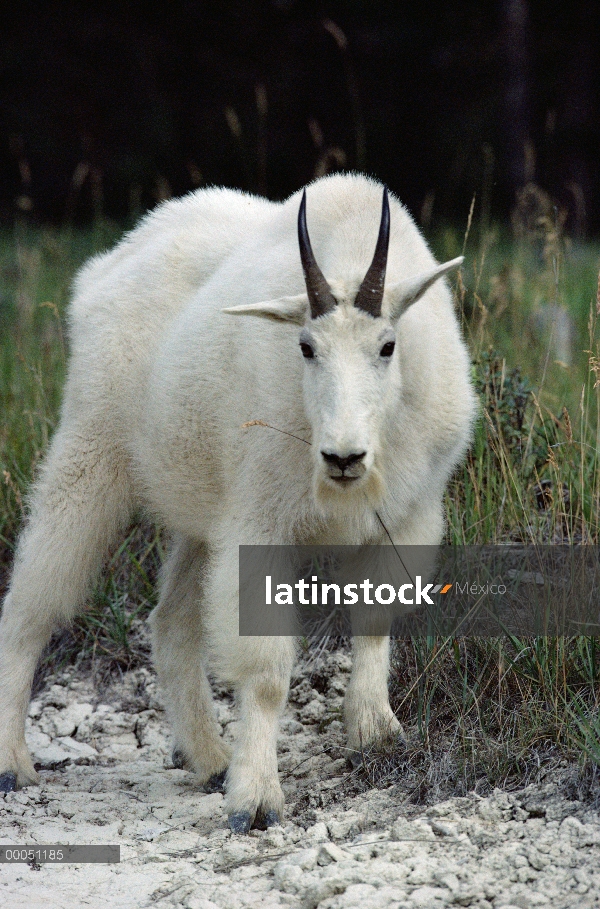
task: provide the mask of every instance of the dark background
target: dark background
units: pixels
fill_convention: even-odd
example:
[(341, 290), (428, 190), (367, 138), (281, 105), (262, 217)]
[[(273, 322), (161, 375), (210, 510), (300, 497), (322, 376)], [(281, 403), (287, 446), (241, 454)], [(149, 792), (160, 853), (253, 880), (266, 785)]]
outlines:
[(226, 184), (281, 199), (320, 173), (339, 168), (361, 169), (385, 181), (421, 220), (465, 222), (474, 192), (484, 218), (508, 216), (518, 188), (534, 180), (567, 212), (567, 228), (579, 236), (600, 233), (600, 115), (599, 105), (600, 3), (588, 0), (454, 0), (445, 4), (347, 0), (166, 0), (162, 3), (23, 2), (0, 7), (0, 221), (11, 224), (18, 212), (38, 222), (84, 222), (101, 215), (128, 222), (161, 199), (205, 184)]

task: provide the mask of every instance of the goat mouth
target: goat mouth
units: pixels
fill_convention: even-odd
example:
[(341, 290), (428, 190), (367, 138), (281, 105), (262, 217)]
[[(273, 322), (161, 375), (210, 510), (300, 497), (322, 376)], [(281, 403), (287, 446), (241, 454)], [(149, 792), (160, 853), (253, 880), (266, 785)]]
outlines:
[(328, 475), (330, 480), (334, 481), (337, 484), (342, 484), (340, 485), (351, 483), (357, 481), (362, 478), (355, 476), (348, 476), (343, 474), (336, 476)]

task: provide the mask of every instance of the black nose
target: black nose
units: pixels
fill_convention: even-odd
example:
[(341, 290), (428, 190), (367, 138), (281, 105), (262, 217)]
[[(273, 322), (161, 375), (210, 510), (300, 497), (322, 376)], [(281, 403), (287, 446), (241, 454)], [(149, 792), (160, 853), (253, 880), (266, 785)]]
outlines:
[(321, 454), (326, 462), (339, 468), (343, 472), (349, 467), (361, 461), (365, 456), (367, 452), (363, 452), (351, 454), (345, 457), (341, 457), (336, 454), (322, 451)]

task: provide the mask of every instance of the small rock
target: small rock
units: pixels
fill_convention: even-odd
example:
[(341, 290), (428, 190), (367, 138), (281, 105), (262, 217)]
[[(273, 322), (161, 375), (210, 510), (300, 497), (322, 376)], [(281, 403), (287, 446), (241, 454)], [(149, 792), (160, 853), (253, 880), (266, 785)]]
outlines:
[(434, 869), (430, 860), (419, 859), (415, 861), (413, 869), (407, 877), (407, 882), (411, 884), (422, 885), (429, 885), (435, 881), (434, 874)]
[(282, 860), (274, 867), (274, 881), (277, 888), (285, 893), (294, 893), (298, 892), (303, 876), (303, 871), (301, 867), (286, 860)]
[(348, 857), (347, 853), (334, 844), (328, 842), (321, 845), (317, 857), (317, 864), (321, 866), (325, 866), (335, 862), (346, 860)]
[(584, 826), (576, 817), (568, 816), (561, 822), (559, 829), (559, 835), (563, 836), (579, 838), (579, 835), (584, 832), (583, 828)]
[(313, 870), (316, 866), (318, 850), (315, 846), (308, 849), (304, 849), (297, 853), (291, 855), (289, 860), (300, 867), (305, 871), (309, 872)]
[(443, 885), (453, 894), (458, 893), (460, 887), (460, 883), (456, 874), (452, 872), (442, 871), (436, 871), (433, 875), (434, 881)]
[[(492, 802), (488, 800), (483, 800), (477, 804), (477, 814), (484, 820), (490, 822), (496, 822), (502, 820), (502, 810)], [(525, 816), (528, 816), (525, 811)]]
[(456, 825), (446, 822), (442, 822), (431, 819), (431, 828), (436, 835), (443, 837), (448, 837), (455, 838), (457, 835), (457, 829)]
[(59, 711), (57, 715), (53, 718), (55, 733), (56, 736), (72, 736), (83, 720), (90, 716), (93, 711), (92, 705), (88, 703), (72, 703), (63, 710)]
[(399, 818), (392, 827), (391, 832), (391, 838), (396, 841), (404, 841), (435, 840), (435, 835), (430, 825), (424, 819), (418, 819), (414, 821), (410, 821), (405, 818)]
[(597, 845), (600, 844), (600, 830), (595, 824), (583, 824), (579, 837), (579, 846)]
[(67, 689), (61, 685), (53, 684), (45, 694), (43, 698), (46, 705), (50, 705), (59, 708), (64, 708), (67, 706), (69, 699), (69, 693)]
[(517, 869), (517, 880), (522, 883), (526, 883), (537, 879), (538, 873), (534, 870), (528, 865), (527, 866), (523, 866)]
[(91, 746), (77, 741), (68, 736), (58, 737), (51, 741), (49, 736), (36, 730), (31, 730), (31, 734), (27, 734), (27, 740), (35, 760), (42, 765), (60, 764), (66, 761), (75, 760), (84, 758), (89, 759), (98, 757), (98, 751)]
[(302, 706), (306, 705), (315, 698), (319, 698), (319, 694), (312, 687), (308, 679), (303, 678), (300, 682), (292, 687), (290, 691), (289, 697), (292, 702)]
[(443, 802), (433, 806), (428, 809), (427, 813), (429, 818), (435, 818), (444, 817), (451, 813), (454, 813), (454, 806), (447, 802)]
[(591, 886), (592, 882), (588, 873), (583, 869), (577, 869), (574, 873), (574, 877), (578, 884), (583, 884), (587, 886)]
[(68, 736), (59, 737), (55, 740), (63, 748), (69, 751), (73, 759), (82, 758), (93, 758), (98, 756), (97, 750), (93, 747), (85, 743), (80, 742)]
[(34, 719), (40, 718), (43, 710), (43, 706), (41, 701), (37, 699), (30, 701), (28, 709), (28, 716)]
[(285, 844), (285, 838), (283, 830), (280, 828), (269, 828), (264, 833), (261, 838), (262, 843), (265, 845), (275, 849), (281, 849)]
[(342, 840), (347, 839), (357, 834), (360, 828), (360, 819), (357, 813), (352, 811), (347, 811), (339, 820), (333, 819), (327, 822), (327, 829), (332, 840)]
[(305, 830), (305, 838), (307, 842), (314, 843), (318, 843), (326, 841), (329, 839), (329, 835), (328, 828), (324, 822), (319, 822)]
[(351, 671), (352, 667), (352, 660), (349, 654), (345, 653), (339, 650), (328, 655), (327, 664), (327, 671), (336, 671), (347, 673)]
[(530, 847), (527, 851), (527, 858), (531, 866), (538, 871), (541, 871), (550, 864), (550, 860), (547, 855), (542, 854), (536, 847)]
[(339, 720), (333, 720), (327, 724), (327, 731), (330, 736), (334, 736), (343, 735), (345, 731), (343, 723)]
[(329, 682), (329, 696), (343, 696), (345, 693), (347, 682), (347, 678), (342, 675), (334, 675)]
[(304, 728), (301, 723), (294, 719), (290, 718), (282, 722), (282, 731), (286, 732), (292, 735), (300, 734), (304, 732)]
[(283, 834), (285, 838), (286, 842), (294, 844), (303, 840), (305, 833), (304, 829), (294, 824), (290, 824), (283, 828)]
[(315, 698), (304, 707), (303, 707), (299, 713), (300, 718), (303, 723), (312, 724), (320, 722), (324, 718), (326, 710), (325, 704), (319, 698)]
[(305, 890), (303, 904), (304, 909), (317, 909), (318, 906), (329, 897), (339, 894), (344, 894), (351, 881), (347, 881), (340, 878), (321, 878), (321, 879), (311, 882)]

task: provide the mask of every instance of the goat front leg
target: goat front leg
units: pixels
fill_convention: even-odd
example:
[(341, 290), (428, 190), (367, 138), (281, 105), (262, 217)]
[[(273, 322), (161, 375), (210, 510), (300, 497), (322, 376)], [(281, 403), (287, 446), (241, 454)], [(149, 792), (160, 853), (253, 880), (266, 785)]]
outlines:
[(231, 830), (236, 833), (247, 833), (252, 826), (262, 829), (280, 823), (283, 811), (284, 797), (279, 781), (276, 750), (279, 721), (286, 703), (294, 653), (293, 643), (288, 639), (273, 638), (269, 639), (247, 639), (244, 656), (253, 669), (235, 685), (240, 712), (240, 728), (227, 778), (226, 806)]
[[(393, 612), (386, 616), (386, 608), (372, 607), (367, 613), (355, 606), (351, 613), (353, 633), (353, 667), (345, 698), (344, 709), (351, 763), (360, 760), (364, 747), (395, 739), (404, 741), (404, 732), (390, 705), (388, 688), (390, 635)], [(377, 576), (379, 562), (382, 577), (395, 577), (395, 588), (406, 581), (413, 583), (417, 574), (427, 577), (435, 564), (436, 551), (443, 535), (444, 524), (442, 502), (434, 499), (424, 509), (415, 509), (410, 521), (405, 522), (401, 529), (391, 532), (396, 547), (404, 547), (403, 557), (396, 562), (396, 553), (392, 554), (387, 546), (374, 549), (366, 548), (362, 556), (365, 560), (361, 567), (368, 566), (372, 576)]]
[(354, 636), (353, 641), (353, 663), (351, 676), (344, 700), (344, 711), (351, 761), (355, 763), (361, 759), (363, 749), (368, 746), (404, 736), (402, 727), (391, 709), (388, 690), (389, 658), (389, 636)]

